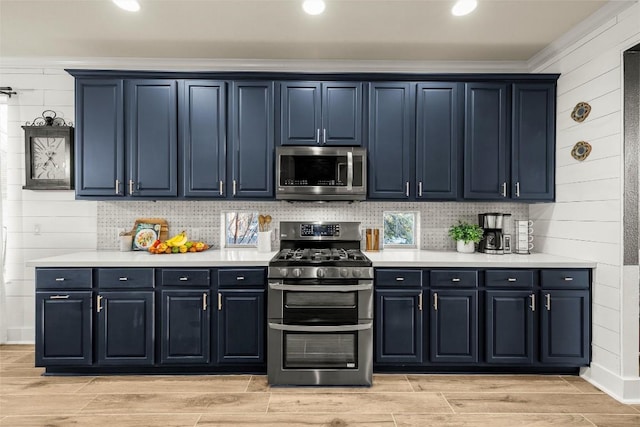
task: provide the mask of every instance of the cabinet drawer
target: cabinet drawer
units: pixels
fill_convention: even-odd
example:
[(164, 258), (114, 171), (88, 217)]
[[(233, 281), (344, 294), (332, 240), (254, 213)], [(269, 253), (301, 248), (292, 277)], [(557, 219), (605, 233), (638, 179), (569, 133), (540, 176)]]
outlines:
[(534, 284), (534, 270), (487, 270), (485, 274), (485, 282), (487, 287), (497, 287), (520, 288), (532, 288)]
[(218, 281), (220, 287), (231, 286), (265, 286), (266, 282), (265, 268), (253, 268), (251, 269), (220, 269), (218, 272)]
[(90, 289), (92, 286), (92, 270), (88, 268), (65, 269), (59, 268), (38, 268), (36, 271), (36, 289)]
[(113, 269), (98, 269), (98, 288), (153, 288), (154, 284), (152, 268), (115, 268)]
[(160, 277), (160, 285), (165, 286), (189, 286), (208, 287), (210, 283), (210, 273), (209, 269), (162, 269)]
[(474, 270), (432, 270), (430, 273), (430, 285), (432, 288), (437, 287), (476, 287), (478, 282), (478, 272)]
[(420, 287), (422, 283), (422, 270), (390, 269), (376, 269), (375, 274), (375, 283), (377, 287), (396, 287), (400, 286), (405, 287)]
[(590, 284), (589, 269), (548, 269), (541, 271), (541, 287), (544, 289), (554, 288), (577, 289), (588, 289)]

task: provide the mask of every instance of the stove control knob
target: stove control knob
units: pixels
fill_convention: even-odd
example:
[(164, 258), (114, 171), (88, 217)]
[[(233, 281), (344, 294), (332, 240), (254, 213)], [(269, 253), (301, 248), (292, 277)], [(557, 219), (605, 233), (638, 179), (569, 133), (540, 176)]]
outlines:
[(363, 272), (359, 269), (355, 268), (353, 270), (352, 268), (352, 273), (353, 277), (357, 278), (361, 277), (362, 273)]
[(302, 274), (302, 270), (299, 268), (294, 268), (292, 271), (292, 275), (297, 278), (298, 276), (299, 278)]
[(340, 271), (340, 276), (346, 278), (349, 276), (349, 270), (346, 268), (342, 268)]
[(288, 269), (284, 268), (280, 268), (282, 269), (279, 269), (279, 271), (282, 277), (286, 277), (288, 274)]
[(319, 278), (321, 278), (325, 277), (326, 273), (326, 270), (322, 268), (318, 268), (316, 272), (316, 276)]

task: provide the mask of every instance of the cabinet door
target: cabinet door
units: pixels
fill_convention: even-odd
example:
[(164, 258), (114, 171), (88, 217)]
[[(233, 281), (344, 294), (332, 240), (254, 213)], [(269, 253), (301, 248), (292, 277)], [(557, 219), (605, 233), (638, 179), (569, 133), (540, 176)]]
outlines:
[(512, 176), (511, 183), (511, 196), (516, 199), (553, 201), (555, 194), (555, 125), (555, 83), (541, 83), (537, 84), (513, 84), (512, 144), (511, 167)]
[(97, 362), (101, 365), (117, 365), (121, 366), (136, 365), (152, 365), (154, 361), (153, 341), (154, 333), (154, 295), (152, 291), (107, 291), (97, 293), (96, 309), (97, 315)]
[(204, 364), (209, 363), (210, 355), (210, 315), (209, 300), (210, 292), (202, 290), (162, 290), (161, 328), (162, 332), (161, 339), (161, 364)]
[(411, 83), (371, 83), (369, 98), (369, 145), (368, 155), (370, 172), (368, 176), (369, 199), (408, 199), (412, 193), (410, 187), (412, 172), (412, 163), (413, 147), (411, 134), (413, 110), (412, 106)]
[(381, 364), (417, 364), (422, 363), (423, 340), (423, 319), (421, 306), (422, 294), (421, 289), (407, 289), (403, 290), (376, 290), (375, 313), (375, 362)]
[(129, 176), (130, 182), (126, 183), (127, 193), (134, 196), (149, 197), (177, 196), (177, 82), (173, 80), (133, 80), (127, 82), (127, 139), (129, 159)]
[(123, 90), (123, 81), (119, 79), (96, 80), (92, 79), (77, 79), (76, 84), (75, 181), (76, 195), (81, 196), (125, 196), (125, 170), (124, 166), (125, 152)]
[(315, 145), (320, 144), (321, 140), (322, 111), (321, 110), (321, 84), (318, 82), (281, 82), (280, 87), (280, 145)]
[(433, 290), (429, 293), (431, 297), (430, 322), (430, 362), (465, 363), (473, 363), (478, 361), (478, 331), (477, 308), (477, 290)]
[(230, 152), (229, 158), (231, 163), (229, 167), (231, 175), (229, 180), (231, 184), (231, 196), (241, 198), (274, 198), (274, 137), (273, 118), (274, 114), (273, 99), (274, 86), (273, 82), (234, 82), (232, 86)]
[(36, 339), (35, 354), (36, 366), (42, 367), (49, 366), (72, 365), (84, 366), (92, 364), (92, 326), (91, 299), (92, 295), (91, 291), (53, 292), (46, 292), (36, 291)]
[(535, 296), (532, 290), (511, 291), (495, 290), (496, 291), (486, 291), (486, 359), (487, 363), (502, 363), (526, 365), (533, 363), (533, 328), (534, 310), (539, 309), (536, 305)]
[(540, 292), (542, 297), (540, 341), (541, 361), (545, 363), (550, 363), (577, 366), (584, 366), (589, 364), (590, 358), (590, 298), (588, 290), (578, 291), (544, 290)]
[(221, 364), (259, 364), (265, 362), (265, 290), (219, 290), (218, 323), (217, 362)]
[(464, 199), (492, 199), (496, 200), (508, 197), (507, 168), (508, 150), (507, 141), (508, 119), (507, 92), (508, 88), (506, 84), (496, 83), (467, 83), (465, 91), (465, 103), (466, 107), (465, 122), (464, 153)]
[(417, 190), (416, 197), (420, 199), (456, 199), (458, 195), (458, 187), (459, 163), (458, 154), (461, 146), (463, 113), (460, 100), (461, 91), (457, 83), (419, 83), (417, 88), (416, 149), (416, 180)]
[(324, 82), (322, 86), (322, 129), (321, 140), (322, 144), (331, 145), (359, 146), (362, 145), (362, 83), (356, 82), (348, 82), (344, 83), (336, 82)]
[(184, 81), (184, 92), (181, 97), (182, 102), (180, 111), (181, 117), (182, 154), (184, 197), (224, 197), (224, 182), (226, 178), (226, 92), (225, 83), (220, 81)]

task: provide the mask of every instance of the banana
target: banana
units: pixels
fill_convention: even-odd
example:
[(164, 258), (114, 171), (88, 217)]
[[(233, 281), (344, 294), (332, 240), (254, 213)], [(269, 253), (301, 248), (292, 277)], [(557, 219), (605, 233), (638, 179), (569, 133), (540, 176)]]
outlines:
[(178, 247), (183, 245), (187, 242), (188, 238), (187, 239), (186, 231), (182, 231), (182, 232), (174, 236), (166, 241), (167, 246), (174, 247)]

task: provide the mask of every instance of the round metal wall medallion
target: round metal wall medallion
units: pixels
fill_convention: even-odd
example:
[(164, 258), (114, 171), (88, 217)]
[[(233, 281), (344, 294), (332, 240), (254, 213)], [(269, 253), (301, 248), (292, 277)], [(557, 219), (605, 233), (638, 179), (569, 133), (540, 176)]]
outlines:
[(585, 102), (579, 102), (574, 108), (571, 114), (572, 119), (577, 122), (583, 122), (588, 116), (591, 110), (591, 106)]
[(572, 157), (578, 161), (582, 161), (586, 159), (589, 155), (592, 149), (591, 145), (587, 142), (583, 141), (578, 141), (574, 146), (571, 152)]

